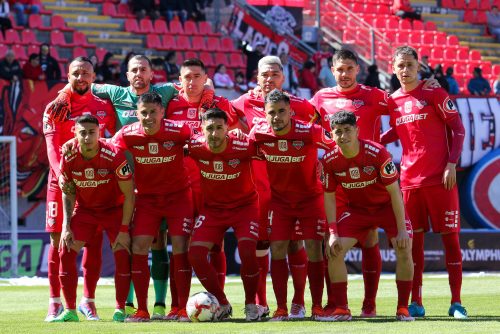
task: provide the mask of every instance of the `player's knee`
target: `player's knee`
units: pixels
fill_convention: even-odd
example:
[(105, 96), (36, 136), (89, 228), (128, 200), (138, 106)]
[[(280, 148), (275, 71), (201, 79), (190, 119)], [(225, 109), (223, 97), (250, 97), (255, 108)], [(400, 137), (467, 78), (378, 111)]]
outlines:
[(271, 255), (272, 259), (284, 259), (286, 256), (288, 248), (288, 242), (284, 241), (277, 241), (275, 242), (271, 242)]
[(305, 240), (305, 245), (307, 254), (309, 261), (315, 262), (323, 260), (322, 259), (322, 244), (320, 240)]
[(174, 236), (176, 237), (172, 237), (172, 249), (174, 254), (179, 254), (184, 253), (188, 251), (188, 245), (187, 238), (182, 236)]
[(59, 245), (61, 233), (59, 232), (51, 232), (50, 235), (50, 240), (51, 246), (56, 247), (60, 246)]
[(296, 253), (297, 252), (302, 248), (303, 248), (303, 242), (300, 240), (293, 240), (289, 242), (288, 247), (288, 252), (292, 253)]
[(246, 261), (252, 259), (256, 257), (256, 242), (252, 240), (247, 239), (245, 240), (238, 241), (238, 250), (240, 258), (243, 261), (241, 262)]
[(265, 240), (259, 240), (256, 246), (257, 250), (265, 250), (269, 249), (270, 245), (269, 241)]
[(150, 245), (151, 243), (150, 241), (144, 238), (134, 238), (132, 242), (132, 252), (135, 254), (148, 254)]
[(411, 262), (412, 260), (412, 252), (410, 247), (405, 247), (407, 248), (396, 248), (396, 255), (397, 261), (407, 262)]
[(208, 252), (208, 248), (203, 246), (192, 245), (189, 249), (188, 254), (188, 259), (192, 266), (195, 268), (201, 265), (204, 263), (208, 264), (208, 258), (207, 260)]
[(378, 244), (379, 240), (378, 235), (378, 231), (376, 230), (371, 230), (368, 234), (364, 244), (363, 243), (363, 247), (368, 248), (374, 247), (374, 246)]

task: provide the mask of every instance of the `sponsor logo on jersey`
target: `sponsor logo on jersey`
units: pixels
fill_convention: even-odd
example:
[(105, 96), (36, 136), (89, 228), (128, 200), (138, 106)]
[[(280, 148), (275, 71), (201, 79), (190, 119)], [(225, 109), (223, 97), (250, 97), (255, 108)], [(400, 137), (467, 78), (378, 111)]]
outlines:
[(338, 108), (344, 108), (347, 104), (347, 103), (349, 100), (341, 98), (337, 99), (336, 100), (335, 106)]
[(371, 166), (367, 166), (363, 168), (363, 170), (366, 174), (371, 175), (375, 169), (375, 167)]
[(84, 170), (85, 176), (88, 179), (94, 179), (94, 169), (92, 168), (88, 168)]
[(256, 124), (261, 122), (266, 120), (265, 119), (265, 118), (258, 117), (254, 117), (252, 120), (252, 124)]
[(278, 147), (279, 151), (286, 152), (288, 149), (288, 144), (287, 140), (278, 140)]
[(369, 150), (374, 152), (377, 153), (381, 150), (380, 149), (373, 146), (367, 143), (366, 143), (364, 147)]
[(96, 114), (99, 118), (104, 119), (105, 116), (106, 118), (107, 113), (104, 111), (97, 111)]
[(273, 142), (271, 143), (264, 143), (264, 145), (270, 147), (274, 147), (275, 145), (275, 143)]
[(187, 117), (191, 119), (195, 119), (197, 115), (197, 109), (195, 108), (188, 108), (187, 111)]
[(144, 146), (133, 146), (134, 149), (140, 150), (144, 150)]
[(267, 161), (275, 163), (297, 163), (302, 162), (305, 160), (305, 156), (300, 156), (296, 157), (292, 156), (281, 156), (271, 155), (267, 155), (265, 156)]
[(356, 182), (348, 183), (342, 182), (342, 187), (346, 189), (355, 189), (364, 188), (372, 184), (375, 184), (377, 180), (376, 178), (371, 180), (365, 181)]
[(358, 168), (359, 167), (351, 167), (353, 168), (349, 168), (349, 173), (351, 178), (354, 179), (359, 179), (360, 177), (360, 172)]
[(110, 179), (103, 179), (105, 180), (101, 180), (95, 181), (96, 180), (81, 181), (75, 180), (75, 185), (80, 188), (94, 188), (102, 184), (106, 184), (109, 183)]
[(159, 149), (158, 147), (158, 143), (148, 143), (148, 147), (150, 155), (151, 154), (157, 154)]
[(240, 160), (238, 159), (232, 159), (228, 161), (228, 165), (229, 165), (234, 168), (235, 168), (240, 164)]
[(264, 112), (264, 108), (255, 106), (252, 107), (252, 108), (257, 111), (260, 112)]
[(171, 162), (174, 160), (175, 160), (176, 155), (171, 155), (173, 156), (157, 157), (136, 157), (136, 162), (142, 164), (158, 164)]
[(116, 153), (103, 147), (101, 150), (101, 152), (109, 155), (113, 157), (117, 156), (116, 155)]
[(443, 108), (445, 112), (449, 113), (453, 113), (457, 112), (456, 106), (455, 105), (452, 100), (448, 97), (447, 96), (442, 105), (442, 109)]
[(365, 105), (364, 101), (362, 100), (353, 100), (352, 103), (353, 106), (357, 109), (363, 106), (364, 105)]
[(131, 167), (130, 166), (126, 160), (124, 160), (116, 170), (116, 174), (117, 174), (119, 178), (123, 179), (127, 179), (132, 173)]
[(102, 177), (106, 176), (109, 172), (107, 169), (98, 169), (97, 171), (97, 175), (98, 174)]
[(393, 162), (389, 159), (382, 165), (381, 172), (381, 176), (386, 178), (390, 178), (394, 177), (397, 173), (397, 170)]
[(201, 160), (198, 160), (199, 162), (205, 165), (209, 165), (209, 161), (203, 160), (199, 159)]
[(241, 172), (240, 172), (233, 174), (227, 174), (209, 173), (204, 171), (200, 171), (202, 176), (207, 179), (216, 180), (222, 180), (222, 181), (226, 180), (230, 180), (238, 178), (240, 176)]
[(122, 117), (124, 118), (133, 117), (137, 117), (137, 111), (135, 110), (126, 110), (122, 112)]
[(171, 114), (175, 115), (182, 115), (183, 113), (183, 112), (181, 109), (180, 111), (176, 111)]
[(168, 150), (172, 150), (170, 149), (176, 144), (172, 141), (168, 141), (163, 143), (163, 147)]
[(427, 116), (427, 113), (424, 113), (420, 114), (412, 114), (403, 116), (396, 119), (396, 125), (398, 126), (403, 124), (410, 123), (421, 120), (425, 120)]
[(295, 149), (299, 150), (304, 147), (304, 142), (302, 141), (292, 141), (292, 145)]
[(427, 107), (427, 102), (424, 100), (417, 100), (416, 105), (416, 107), (419, 109), (423, 109), (426, 105)]
[(412, 101), (406, 101), (404, 104), (404, 112), (407, 113), (411, 113), (412, 109)]
[(218, 172), (222, 172), (223, 170), (223, 162), (221, 161), (213, 161), (213, 163), (214, 171)]
[(342, 172), (338, 173), (333, 173), (337, 176), (342, 177), (346, 177), (346, 172)]

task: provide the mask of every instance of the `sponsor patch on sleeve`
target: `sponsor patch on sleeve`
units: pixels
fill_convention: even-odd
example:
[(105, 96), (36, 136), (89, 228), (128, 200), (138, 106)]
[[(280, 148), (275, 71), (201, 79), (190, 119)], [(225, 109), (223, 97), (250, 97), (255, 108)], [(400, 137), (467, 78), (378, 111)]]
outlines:
[(446, 97), (446, 98), (444, 101), (442, 106), (444, 111), (448, 113), (456, 113), (457, 111), (457, 109), (455, 105), (452, 100), (448, 97)]
[(391, 178), (397, 175), (397, 171), (396, 167), (393, 162), (393, 161), (389, 159), (382, 165), (381, 170), (381, 176), (385, 178)]
[(132, 171), (130, 166), (126, 160), (122, 162), (116, 170), (116, 175), (117, 175), (119, 179), (125, 180), (129, 179), (132, 174)]

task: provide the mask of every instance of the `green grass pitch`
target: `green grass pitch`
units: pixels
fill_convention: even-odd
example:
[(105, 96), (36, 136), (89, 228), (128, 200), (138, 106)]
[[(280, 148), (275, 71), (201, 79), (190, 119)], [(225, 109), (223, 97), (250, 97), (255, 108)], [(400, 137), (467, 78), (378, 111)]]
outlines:
[[(396, 288), (393, 278), (384, 276), (381, 281), (377, 301), (377, 310), (379, 317), (367, 321), (358, 317), (362, 300), (363, 289), (362, 279), (350, 277), (349, 290), (350, 307), (354, 316), (352, 322), (338, 323), (320, 323), (307, 320), (302, 321), (245, 323), (243, 311), (243, 288), (239, 280), (231, 277), (226, 285), (226, 292), (233, 307), (233, 319), (222, 323), (190, 323), (158, 322), (135, 324), (114, 323), (110, 320), (114, 309), (114, 288), (110, 285), (99, 285), (96, 296), (99, 315), (103, 319), (99, 322), (88, 322), (80, 315), (81, 323), (48, 323), (42, 322), (46, 314), (48, 299), (48, 286), (18, 286), (9, 284), (8, 281), (0, 281), (0, 333), (72, 333), (121, 333), (183, 333), (187, 334), (196, 333), (210, 334), (215, 333), (288, 333), (303, 333), (307, 334), (326, 333), (361, 333), (365, 334), (378, 333), (388, 334), (395, 333), (417, 333), (421, 334), (440, 333), (500, 333), (500, 275), (473, 275), (464, 277), (462, 303), (466, 306), (470, 316), (469, 320), (459, 321), (447, 316), (450, 296), (446, 275), (427, 275), (424, 279), (424, 304), (428, 316), (413, 323), (401, 323), (395, 321)], [(268, 297), (272, 311), (275, 306), (271, 283), (268, 281)], [(191, 294), (203, 290), (196, 279), (194, 279)], [(310, 296), (306, 290), (306, 306), (310, 315)], [(154, 301), (152, 285), (150, 291), (150, 305)], [(291, 280), (289, 290), (289, 302), (291, 299)], [(80, 284), (78, 294), (80, 299), (82, 288)]]

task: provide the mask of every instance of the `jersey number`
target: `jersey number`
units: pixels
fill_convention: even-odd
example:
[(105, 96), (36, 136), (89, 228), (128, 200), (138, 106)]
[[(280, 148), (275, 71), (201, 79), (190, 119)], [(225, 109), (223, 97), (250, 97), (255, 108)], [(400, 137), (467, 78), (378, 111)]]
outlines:
[(48, 204), (47, 209), (47, 213), (49, 218), (56, 218), (58, 213), (58, 203), (54, 201), (50, 201)]
[(200, 215), (196, 220), (194, 227), (195, 229), (200, 227), (206, 218), (205, 216)]

